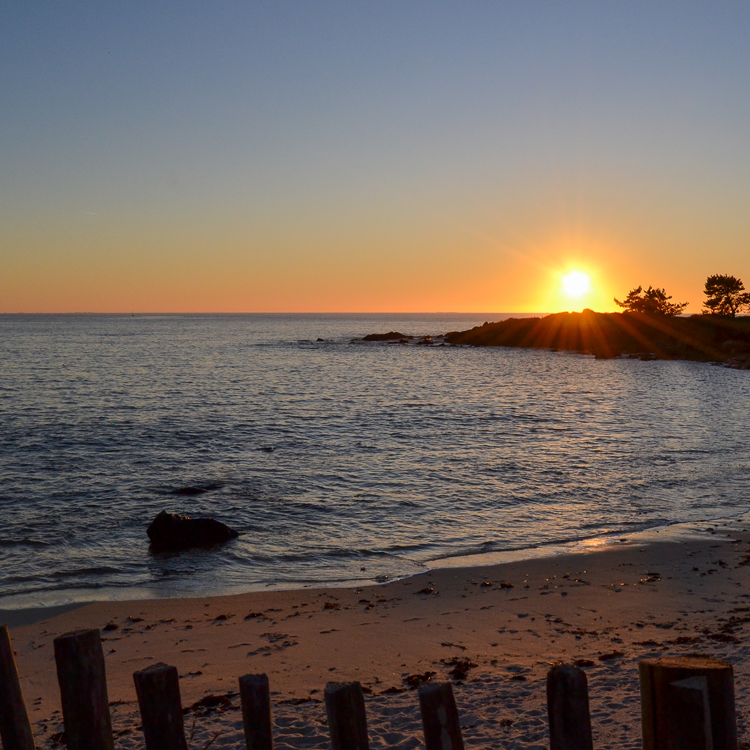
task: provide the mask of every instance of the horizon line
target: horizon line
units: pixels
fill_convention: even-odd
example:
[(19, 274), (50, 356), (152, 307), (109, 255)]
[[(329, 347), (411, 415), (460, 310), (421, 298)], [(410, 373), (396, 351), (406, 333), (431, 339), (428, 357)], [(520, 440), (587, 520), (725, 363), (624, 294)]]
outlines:
[(489, 311), (379, 311), (253, 311), (237, 311), (233, 312), (217, 311), (149, 311), (145, 312), (125, 311), (69, 311), (65, 312), (49, 311), (38, 311), (34, 312), (17, 311), (13, 312), (0, 312), (0, 315), (123, 315), (127, 316), (148, 315), (520, 315), (529, 316), (554, 314), (547, 312)]

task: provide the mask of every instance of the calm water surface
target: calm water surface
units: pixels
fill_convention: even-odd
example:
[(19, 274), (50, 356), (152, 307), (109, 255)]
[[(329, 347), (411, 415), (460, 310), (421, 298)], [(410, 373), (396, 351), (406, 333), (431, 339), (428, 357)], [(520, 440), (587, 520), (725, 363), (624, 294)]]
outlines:
[[(745, 511), (750, 501), (750, 373), (690, 362), (601, 361), (571, 353), (509, 349), (398, 346), (350, 341), (371, 332), (442, 333), (501, 318), (497, 315), (347, 316), (281, 315), (113, 316), (0, 316), (0, 607), (27, 606), (89, 599), (201, 595), (288, 585), (353, 582), (417, 573), (449, 556), (528, 548), (632, 531), (679, 521), (716, 518)], [(154, 556), (149, 550), (144, 528), (161, 509), (219, 518), (241, 531), (240, 539), (216, 550)], [(172, 494), (185, 486), (215, 487), (193, 498)]]

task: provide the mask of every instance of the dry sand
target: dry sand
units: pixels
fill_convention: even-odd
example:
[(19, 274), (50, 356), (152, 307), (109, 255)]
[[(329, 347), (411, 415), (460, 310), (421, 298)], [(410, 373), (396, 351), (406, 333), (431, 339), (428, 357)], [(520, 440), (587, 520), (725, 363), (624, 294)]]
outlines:
[(79, 628), (102, 628), (117, 747), (143, 748), (131, 673), (159, 660), (178, 666), (190, 748), (243, 746), (237, 680), (242, 674), (266, 672), (271, 685), (277, 748), (329, 748), (322, 693), (327, 681), (359, 680), (365, 688), (371, 744), (374, 748), (423, 746), (417, 696), (410, 685), (429, 672), (435, 680), (452, 679), (467, 747), (548, 748), (544, 678), (551, 663), (579, 663), (588, 674), (595, 747), (632, 748), (641, 747), (637, 663), (643, 657), (696, 653), (727, 659), (734, 665), (741, 747), (750, 747), (744, 719), (750, 705), (748, 648), (743, 637), (750, 615), (750, 519), (694, 527), (692, 539), (653, 542), (659, 535), (636, 536), (584, 554), (571, 554), (492, 566), (438, 570), (405, 580), (365, 588), (266, 592), (213, 598), (96, 603), (58, 613), (42, 621), (10, 627), (38, 747), (51, 747), (62, 726), (52, 644), (55, 636)]

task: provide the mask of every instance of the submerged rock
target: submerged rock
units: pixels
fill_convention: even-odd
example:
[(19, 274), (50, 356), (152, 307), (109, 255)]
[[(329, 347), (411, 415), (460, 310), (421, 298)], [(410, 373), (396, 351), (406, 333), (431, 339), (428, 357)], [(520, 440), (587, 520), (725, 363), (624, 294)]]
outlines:
[(200, 546), (212, 546), (239, 537), (239, 532), (212, 518), (193, 518), (161, 511), (146, 530), (152, 546), (156, 550), (177, 550)]
[(215, 482), (199, 486), (188, 486), (172, 490), (170, 494), (185, 496), (192, 496), (206, 493), (213, 490), (220, 489), (223, 485)]
[(370, 334), (362, 338), (362, 341), (379, 341), (402, 340), (409, 339), (413, 337), (394, 331), (381, 334)]

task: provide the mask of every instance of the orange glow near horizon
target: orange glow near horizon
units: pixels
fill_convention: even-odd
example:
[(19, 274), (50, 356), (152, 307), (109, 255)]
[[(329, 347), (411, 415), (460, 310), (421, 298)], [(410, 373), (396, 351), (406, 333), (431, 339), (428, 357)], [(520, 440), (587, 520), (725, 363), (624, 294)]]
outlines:
[[(576, 253), (575, 256), (556, 264), (551, 264), (546, 269), (547, 281), (539, 291), (539, 309), (544, 312), (553, 313), (567, 311), (576, 313), (588, 308), (601, 312), (608, 312), (613, 310), (612, 297), (618, 290), (611, 285), (611, 278), (617, 274), (617, 268), (611, 268), (609, 262), (602, 260), (607, 255), (602, 251), (592, 251), (585, 253)], [(601, 264), (593, 265), (585, 256), (602, 258)]]
[[(370, 226), (363, 220), (331, 228), (305, 224), (281, 232), (276, 223), (258, 228), (229, 222), (221, 226), (202, 215), (175, 225), (164, 219), (156, 224), (84, 218), (81, 226), (51, 221), (48, 225), (3, 225), (10, 253), (0, 279), (0, 312), (353, 312), (551, 313), (589, 308), (601, 312), (617, 311), (613, 301), (641, 283), (665, 286), (669, 295), (692, 302), (689, 312), (699, 310), (703, 274), (714, 270), (712, 261), (695, 267), (684, 264), (669, 269), (649, 266), (648, 260), (634, 251), (641, 243), (620, 237), (603, 227), (565, 226), (552, 221), (524, 234), (506, 236), (497, 228), (485, 231), (480, 222), (441, 221), (432, 212), (414, 226)], [(659, 249), (646, 245), (653, 259)]]

